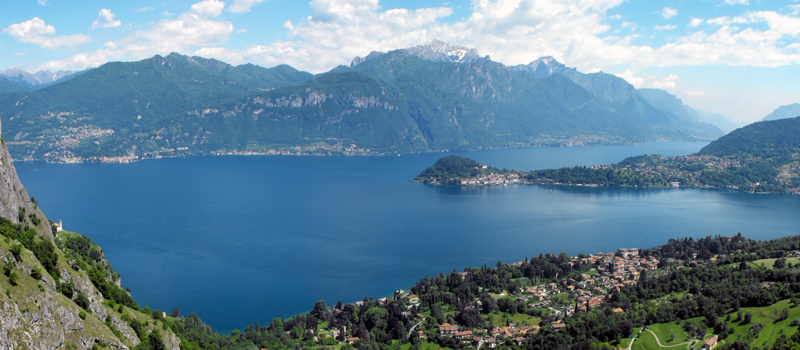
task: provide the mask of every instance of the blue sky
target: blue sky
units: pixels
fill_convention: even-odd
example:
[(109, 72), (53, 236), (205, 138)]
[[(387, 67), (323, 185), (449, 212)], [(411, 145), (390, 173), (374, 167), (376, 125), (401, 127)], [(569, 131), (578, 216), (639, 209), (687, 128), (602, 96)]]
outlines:
[(480, 0), (465, 1), (371, 0), (192, 0), (120, 1), (98, 0), (20, 0), (0, 14), (0, 70), (17, 67), (30, 71), (91, 68), (110, 61), (134, 61), (172, 52), (214, 58), (236, 65), (250, 62), (266, 67), (284, 63), (317, 74), (375, 50), (384, 51), (423, 44), (435, 39), (472, 48), (506, 65), (526, 63), (549, 54), (563, 63), (584, 72), (602, 71), (623, 77), (637, 87), (661, 88), (673, 93), (695, 108), (721, 113), (736, 121), (756, 121), (780, 105), (800, 102), (800, 42), (800, 2), (796, 0), (698, 0), (692, 1), (628, 0)]

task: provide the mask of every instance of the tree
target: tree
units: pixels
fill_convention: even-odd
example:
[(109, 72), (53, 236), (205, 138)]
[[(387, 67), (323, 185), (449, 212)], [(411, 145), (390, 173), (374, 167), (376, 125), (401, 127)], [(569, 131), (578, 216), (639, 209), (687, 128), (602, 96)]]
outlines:
[(742, 324), (748, 324), (750, 323), (752, 318), (752, 314), (750, 312), (746, 312), (744, 316), (744, 318)]
[(321, 320), (327, 320), (329, 315), (326, 303), (324, 300), (320, 300), (315, 303), (313, 308), (311, 312), (311, 314)]

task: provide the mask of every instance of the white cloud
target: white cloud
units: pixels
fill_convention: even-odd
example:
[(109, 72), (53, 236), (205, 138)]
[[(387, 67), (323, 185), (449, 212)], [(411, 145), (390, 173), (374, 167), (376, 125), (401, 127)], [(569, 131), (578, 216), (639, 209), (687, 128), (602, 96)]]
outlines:
[(164, 52), (169, 46), (176, 51), (185, 51), (186, 47), (194, 46), (217, 45), (226, 42), (233, 30), (233, 24), (229, 22), (212, 20), (194, 13), (185, 13), (180, 15), (175, 19), (166, 19), (159, 22), (155, 27), (148, 30), (137, 32), (134, 36), (146, 39), (149, 46), (161, 48), (156, 52)]
[(93, 29), (102, 28), (118, 27), (121, 26), (121, 21), (115, 19), (115, 15), (108, 9), (103, 8), (99, 11), (97, 19), (93, 22), (92, 27)]
[(48, 4), (48, 0), (37, 0), (38, 4), (42, 5), (43, 6), (47, 6)]
[(191, 11), (195, 13), (213, 17), (219, 16), (224, 8), (225, 4), (224, 2), (217, 0), (204, 0), (191, 5)]
[(664, 7), (661, 11), (661, 15), (664, 19), (668, 19), (674, 17), (678, 14), (678, 10), (674, 8), (666, 7)]
[(684, 94), (692, 98), (697, 99), (708, 99), (713, 98), (713, 96), (703, 91), (693, 91), (689, 90), (691, 91), (680, 91)]
[[(771, 11), (751, 12), (738, 15), (708, 19), (692, 18), (687, 27), (705, 29), (692, 31), (658, 46), (645, 44), (639, 34), (619, 35), (619, 29), (636, 30), (636, 24), (606, 13), (625, 0), (474, 0), (466, 18), (453, 21), (451, 7), (383, 9), (377, 0), (314, 0), (310, 3), (312, 14), (304, 19), (284, 22), (287, 39), (282, 41), (255, 43), (244, 49), (229, 49), (223, 45), (235, 31), (232, 23), (210, 19), (194, 10), (162, 21), (123, 40), (115, 41), (122, 56), (129, 60), (144, 58), (159, 53), (178, 52), (216, 58), (233, 64), (252, 63), (268, 66), (286, 63), (303, 70), (322, 72), (341, 64), (348, 64), (353, 57), (366, 55), (373, 50), (386, 51), (422, 44), (438, 39), (462, 46), (477, 48), (481, 54), (508, 65), (527, 63), (542, 56), (549, 55), (582, 71), (619, 65), (634, 72), (649, 67), (719, 64), (768, 67), (800, 63), (800, 46), (797, 42), (800, 18)], [(256, 2), (235, 1), (227, 10), (234, 13), (234, 6), (253, 6)], [(104, 55), (94, 54), (72, 62), (88, 62)], [(642, 84), (653, 84), (664, 79), (648, 77)], [(678, 29), (673, 25), (661, 25), (658, 30)], [(710, 28), (701, 27), (703, 23), (713, 24)]]
[(674, 74), (671, 74), (665, 77), (660, 78), (652, 75), (639, 76), (632, 70), (629, 68), (622, 73), (616, 75), (624, 79), (637, 88), (653, 88), (666, 90), (673, 93), (676, 91), (678, 76)]
[(729, 5), (749, 5), (749, 0), (725, 0), (725, 3)]
[(378, 0), (313, 0), (309, 3), (312, 10), (312, 18), (314, 21), (329, 22), (355, 22), (368, 17), (374, 13), (379, 7)]
[(670, 24), (666, 25), (658, 25), (654, 26), (654, 29), (658, 31), (664, 31), (673, 30), (677, 28), (677, 26), (675, 25)]
[(144, 7), (134, 10), (136, 12), (147, 12), (155, 10), (155, 8), (153, 7), (148, 6)]
[(233, 4), (227, 10), (233, 13), (243, 13), (250, 12), (252, 7), (260, 3), (267, 1), (268, 0), (234, 0)]
[(678, 76), (674, 74), (671, 74), (666, 77), (652, 81), (648, 87), (653, 88), (666, 90), (674, 93), (676, 89), (677, 85)]
[(91, 41), (90, 37), (82, 34), (78, 34), (61, 36), (52, 36), (57, 32), (54, 26), (46, 24), (46, 22), (38, 17), (34, 17), (33, 19), (11, 25), (4, 29), (5, 32), (22, 42), (35, 44), (45, 48), (57, 48), (62, 46), (71, 47), (77, 46)]

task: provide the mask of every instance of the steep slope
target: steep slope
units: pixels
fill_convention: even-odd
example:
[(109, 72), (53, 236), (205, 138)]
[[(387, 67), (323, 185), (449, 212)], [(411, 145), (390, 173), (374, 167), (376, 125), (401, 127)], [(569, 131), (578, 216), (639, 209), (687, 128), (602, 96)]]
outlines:
[(601, 72), (595, 73), (582, 73), (557, 61), (553, 57), (547, 56), (538, 59), (527, 65), (520, 65), (509, 67), (510, 69), (530, 72), (541, 79), (557, 74), (565, 76), (588, 91), (595, 96), (601, 99), (621, 104), (628, 108), (628, 112), (636, 114), (643, 120), (651, 120), (657, 125), (667, 123), (678, 129), (685, 129), (686, 133), (702, 137), (714, 138), (724, 134), (719, 128), (701, 119), (699, 113), (690, 107), (685, 105), (676, 97), (662, 90), (652, 89), (637, 89), (622, 78)]
[(762, 121), (779, 120), (779, 119), (794, 118), (800, 116), (800, 103), (796, 103), (788, 105), (780, 106), (772, 112), (760, 120)]
[[(127, 293), (120, 289), (114, 274), (98, 246), (92, 244), (92, 266), (84, 258), (57, 247), (63, 244), (64, 230), (55, 240), (50, 222), (38, 207), (36, 201), (29, 198), (17, 175), (4, 142), (0, 147), (0, 235), (0, 259), (4, 275), (0, 282), (0, 347), (11, 349), (52, 349), (61, 348), (88, 349), (98, 344), (117, 349), (129, 349), (145, 341), (173, 350), (179, 349), (180, 339), (151, 316), (140, 312), (135, 302), (119, 303)], [(109, 272), (105, 276), (99, 269)], [(104, 286), (102, 291), (98, 289), (98, 285)]]

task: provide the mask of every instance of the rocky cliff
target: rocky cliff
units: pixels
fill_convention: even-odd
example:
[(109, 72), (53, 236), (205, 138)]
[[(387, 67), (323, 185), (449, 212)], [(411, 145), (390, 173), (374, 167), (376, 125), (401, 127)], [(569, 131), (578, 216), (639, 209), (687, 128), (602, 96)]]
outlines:
[[(19, 180), (4, 141), (0, 147), (0, 215), (6, 220), (0, 220), (3, 228), (0, 240), (0, 262), (3, 266), (3, 275), (0, 280), (0, 349), (88, 349), (96, 346), (117, 349), (130, 349), (141, 343), (145, 337), (151, 343), (149, 336), (156, 329), (160, 330), (155, 337), (159, 337), (166, 348), (173, 350), (179, 350), (180, 339), (161, 322), (135, 309), (117, 304), (113, 301), (105, 299), (83, 268), (77, 264), (74, 256), (69, 256), (56, 246), (60, 245), (59, 238), (55, 237), (49, 221), (31, 198)], [(49, 270), (40, 258), (46, 259)], [(140, 328), (138, 332), (131, 325)]]

